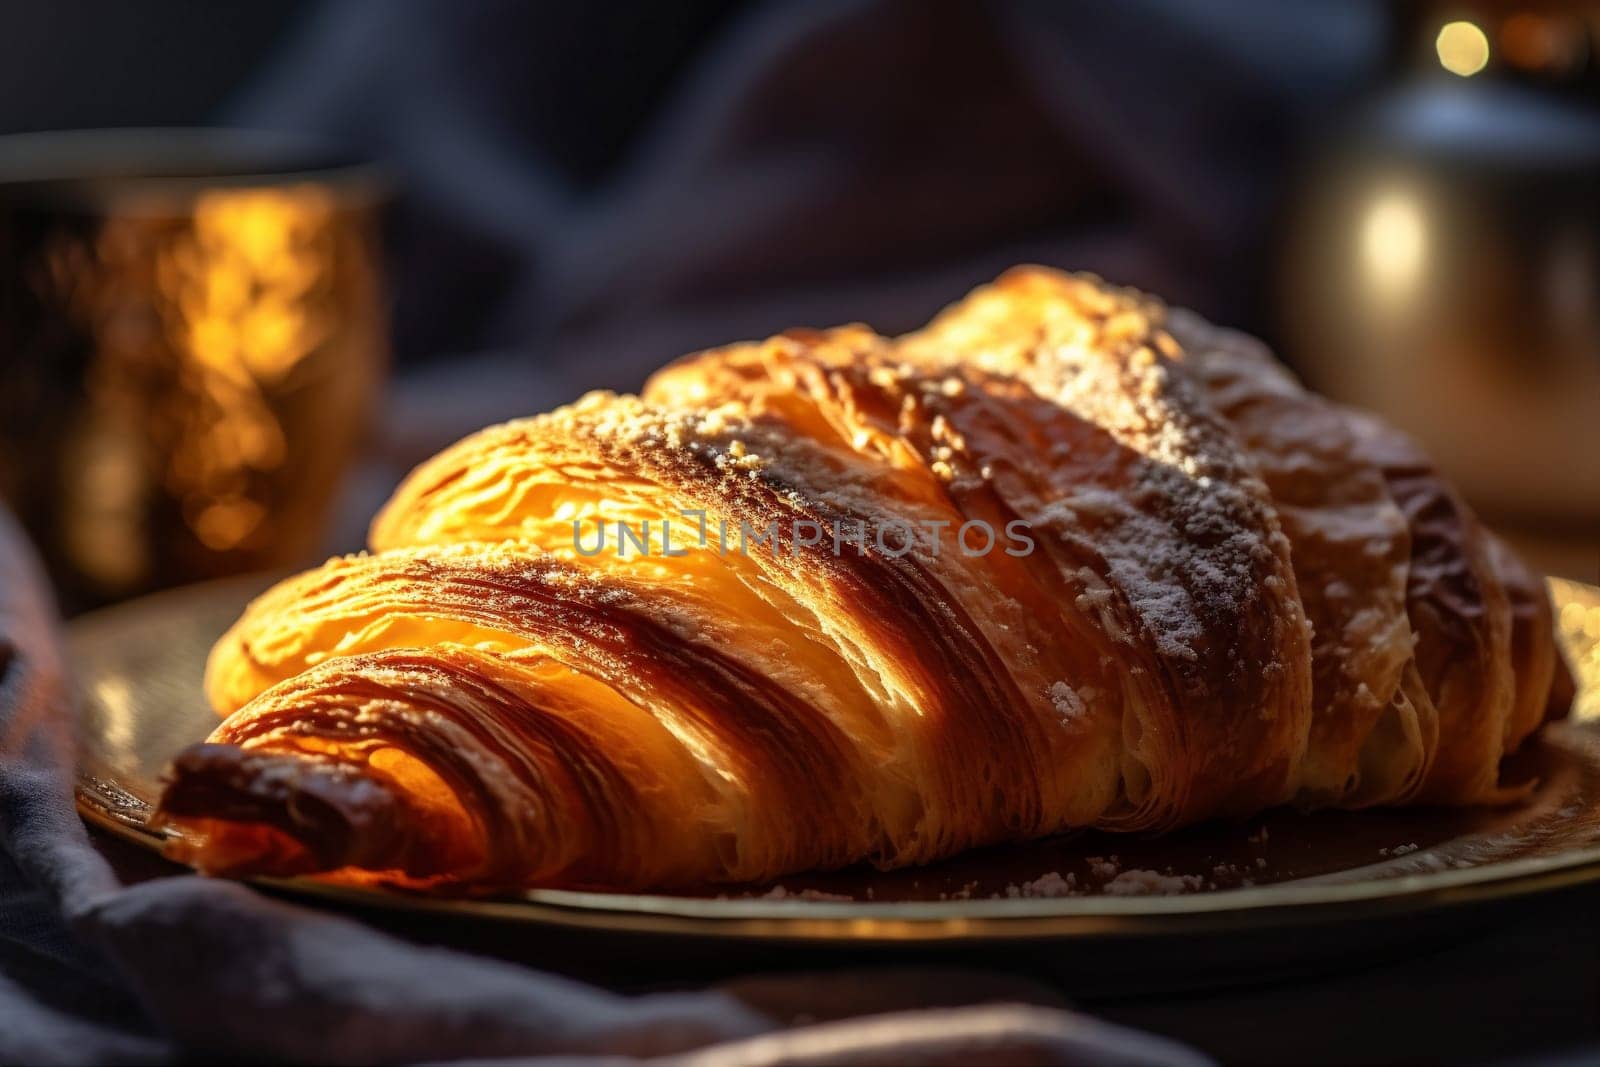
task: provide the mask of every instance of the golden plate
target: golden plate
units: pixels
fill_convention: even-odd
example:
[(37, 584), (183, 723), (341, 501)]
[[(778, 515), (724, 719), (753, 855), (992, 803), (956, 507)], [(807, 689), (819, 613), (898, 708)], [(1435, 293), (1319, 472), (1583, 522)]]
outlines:
[[(307, 878), (265, 882), (271, 889), (318, 897), (408, 930), (489, 918), (532, 925), (544, 954), (567, 945), (598, 965), (624, 958), (631, 967), (664, 952), (680, 968), (695, 944), (732, 967), (741, 949), (775, 951), (988, 946), (1048, 955), (1053, 967), (1084, 959), (1062, 949), (1130, 945), (1161, 948), (1164, 981), (1178, 986), (1210, 981), (1206, 968), (1251, 972), (1348, 952), (1356, 942), (1395, 946), (1482, 912), (1484, 906), (1600, 879), (1600, 588), (1552, 580), (1564, 642), (1584, 681), (1572, 720), (1547, 730), (1543, 741), (1518, 758), (1515, 773), (1540, 780), (1532, 801), (1514, 808), (1302, 814), (1280, 810), (1248, 821), (1213, 824), (1159, 838), (1083, 833), (1022, 846), (980, 850), (925, 869), (891, 872), (857, 869), (785, 879), (782, 886), (699, 896), (643, 895), (547, 890), (494, 898), (438, 898), (397, 891), (329, 886)], [(162, 768), (180, 746), (203, 739), (217, 721), (201, 699), (204, 654), (265, 580), (252, 578), (173, 591), (83, 617), (70, 626), (70, 642), (84, 698), (77, 801), (87, 821), (151, 849), (160, 849), (163, 837), (146, 824)], [(1212, 947), (1174, 958), (1173, 945)], [(1097, 962), (1096, 988), (1113, 979)], [(1177, 894), (1123, 891), (1179, 887)]]

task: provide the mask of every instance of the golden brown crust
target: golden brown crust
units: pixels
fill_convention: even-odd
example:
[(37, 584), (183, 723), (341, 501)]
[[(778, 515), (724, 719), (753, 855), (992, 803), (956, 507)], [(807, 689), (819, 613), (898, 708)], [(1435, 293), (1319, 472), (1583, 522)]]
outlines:
[[(1504, 745), (1507, 752), (1515, 751), (1549, 716), (1551, 709), (1550, 695), (1556, 687), (1557, 675), (1567, 670), (1553, 637), (1555, 625), (1547, 584), (1501, 538), (1488, 534), (1489, 561), (1494, 575), (1505, 587), (1511, 615), (1510, 658), (1514, 689), (1511, 711), (1505, 722)], [(1565, 711), (1564, 704), (1555, 710)]]
[[(1161, 325), (1159, 306), (1141, 294), (1109, 288), (1091, 279), (1020, 267), (941, 314), (925, 329), (900, 341), (900, 355), (950, 373), (1003, 375), (1025, 386), (1034, 397), (993, 422), (1035, 428), (1036, 440), (1004, 457), (1016, 477), (1000, 486), (1017, 512), (1055, 536), (1046, 544), (1091, 548), (1100, 558), (1090, 569), (1108, 597), (1131, 614), (1134, 644), (1154, 655), (1145, 675), (1163, 689), (1140, 694), (1125, 725), (1125, 747), (1148, 774), (1171, 773), (1177, 783), (1153, 782), (1146, 810), (1129, 819), (1108, 818), (1103, 825), (1132, 828), (1170, 826), (1210, 814), (1254, 811), (1289, 797), (1311, 717), (1308, 638), (1285, 539), (1256, 470), (1175, 362), (1178, 349)], [(1092, 428), (1085, 441), (1065, 436), (1068, 421)], [(1108, 469), (1119, 470), (1114, 483), (1094, 476)]]
[(1297, 797), (1304, 805), (1353, 807), (1407, 801), (1421, 788), (1437, 739), (1437, 721), (1431, 701), (1413, 702), (1402, 683), (1413, 654), (1413, 634), (1407, 613), (1406, 587), (1411, 546), (1410, 528), (1382, 473), (1358, 455), (1354, 430), (1341, 408), (1304, 390), (1254, 339), (1213, 327), (1192, 313), (1174, 311), (1168, 324), (1185, 351), (1183, 360), (1257, 462), (1290, 541), (1299, 594), (1312, 628), (1313, 718), (1306, 755), (1299, 768)]
[[(1513, 706), (1515, 664), (1511, 660), (1511, 613), (1507, 590), (1491, 565), (1489, 537), (1470, 509), (1421, 451), (1404, 435), (1364, 413), (1348, 412), (1347, 418), (1357, 431), (1355, 453), (1381, 471), (1411, 530), (1411, 550), (1408, 565), (1407, 612), (1415, 637), (1415, 700), (1425, 694), (1437, 712), (1439, 741), (1417, 800), (1434, 803), (1472, 803), (1501, 798), (1498, 782)], [(1544, 636), (1553, 645), (1553, 632)]]
[[(222, 873), (303, 873), (428, 885), (581, 885), (635, 889), (757, 879), (864, 860), (890, 866), (924, 862), (981, 844), (1087, 826), (1155, 830), (1295, 800), (1319, 806), (1494, 797), (1500, 757), (1538, 724), (1553, 662), (1549, 618), (1535, 585), (1398, 437), (1306, 394), (1249, 342), (1097, 281), (1034, 269), (1014, 271), (896, 343), (861, 327), (799, 332), (691, 356), (658, 372), (639, 398), (594, 393), (563, 410), (482, 431), (418, 468), (373, 522), (372, 554), (338, 559), (269, 591), (216, 645), (206, 689), (225, 720), (211, 740), (175, 762), (161, 806), (189, 860)], [(648, 529), (649, 551), (587, 551), (598, 521)], [(995, 542), (973, 553), (962, 524), (983, 523)]]

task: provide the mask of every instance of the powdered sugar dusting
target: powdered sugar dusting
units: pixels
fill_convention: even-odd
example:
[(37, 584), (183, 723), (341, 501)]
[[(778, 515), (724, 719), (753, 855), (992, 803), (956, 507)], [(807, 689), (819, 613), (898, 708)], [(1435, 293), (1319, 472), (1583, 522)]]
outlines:
[(1172, 895), (1199, 890), (1204, 887), (1204, 880), (1196, 875), (1164, 875), (1154, 870), (1144, 869), (1132, 869), (1123, 872), (1103, 886), (1103, 892), (1111, 896)]
[(856, 899), (851, 896), (814, 889), (790, 890), (780, 885), (772, 888), (754, 899), (781, 901), (790, 900), (831, 902), (850, 902)]
[(1160, 326), (1165, 311), (1155, 300), (1090, 279), (1023, 268), (974, 293), (921, 333), (902, 340), (902, 348), (925, 359), (958, 359), (1022, 381), (1040, 396), (1101, 429), (1145, 462), (1127, 462), (1115, 490), (1088, 484), (1066, 485), (1044, 508), (1040, 523), (1065, 542), (1087, 541), (1105, 562), (1106, 577), (1140, 622), (1144, 635), (1167, 658), (1193, 663), (1205, 635), (1234, 631), (1262, 597), (1275, 601), (1263, 614), (1297, 616), (1301, 610), (1292, 590), (1287, 546), (1259, 475), (1190, 378), (1172, 362), (1178, 346)]
[(1053, 706), (1064, 723), (1069, 723), (1082, 716), (1086, 710), (1085, 700), (1081, 694), (1063, 681), (1057, 681), (1049, 687), (1048, 694)]
[(1077, 876), (1069, 871), (1066, 875), (1053, 871), (1031, 881), (1006, 886), (1005, 894), (1008, 898), (1051, 899), (1078, 895), (1079, 889)]

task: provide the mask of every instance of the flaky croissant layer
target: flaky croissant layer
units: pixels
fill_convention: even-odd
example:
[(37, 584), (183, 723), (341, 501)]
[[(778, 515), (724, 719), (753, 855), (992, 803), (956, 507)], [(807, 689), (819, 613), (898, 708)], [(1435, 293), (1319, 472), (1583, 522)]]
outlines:
[(160, 807), (181, 855), (215, 873), (323, 874), (423, 886), (663, 888), (750, 881), (864, 861), (887, 867), (928, 862), (973, 846), (1085, 827), (1155, 831), (1292, 802), (1313, 808), (1506, 800), (1499, 764), (1544, 721), (1558, 661), (1544, 585), (1484, 529), (1410, 441), (1376, 421), (1308, 394), (1255, 341), (1090, 278), (1019, 267), (898, 341), (859, 327), (799, 332), (686, 357), (655, 374), (640, 397), (596, 393), (553, 413), (486, 429), (413, 471), (372, 525), (371, 549), (286, 581), (257, 600), (212, 651), (206, 688), (224, 723), (173, 763)]

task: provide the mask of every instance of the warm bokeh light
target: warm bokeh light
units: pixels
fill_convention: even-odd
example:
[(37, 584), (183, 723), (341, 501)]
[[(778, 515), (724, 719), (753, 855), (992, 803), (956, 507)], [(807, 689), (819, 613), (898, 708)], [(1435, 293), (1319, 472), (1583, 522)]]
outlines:
[(1557, 610), (1557, 623), (1569, 654), (1569, 664), (1578, 681), (1578, 696), (1571, 711), (1572, 717), (1580, 721), (1600, 720), (1600, 594), (1590, 588), (1556, 579), (1553, 583)]
[(1440, 31), (1436, 41), (1436, 50), (1440, 63), (1446, 70), (1463, 77), (1470, 77), (1484, 69), (1489, 59), (1489, 41), (1483, 30), (1474, 23), (1466, 21), (1457, 21), (1446, 24)]
[(1582, 62), (1585, 35), (1581, 21), (1567, 17), (1524, 12), (1507, 17), (1498, 34), (1499, 53), (1512, 65), (1525, 70), (1557, 75), (1567, 72)]
[(331, 268), (327, 234), (333, 208), (328, 194), (316, 186), (229, 190), (206, 193), (196, 205), (192, 238), (175, 246), (164, 277), (169, 297), (181, 308), (184, 346), (197, 361), (239, 380), (275, 382), (283, 378), (319, 344), (329, 328), (309, 297), (326, 278)]
[(1362, 255), (1367, 267), (1368, 275), (1380, 296), (1399, 297), (1409, 290), (1420, 274), (1426, 252), (1427, 243), (1425, 221), (1415, 198), (1400, 192), (1393, 192), (1376, 199), (1368, 209), (1361, 230)]
[(279, 468), (286, 459), (286, 437), (266, 390), (284, 379), (322, 343), (332, 326), (317, 297), (333, 272), (329, 234), (333, 205), (327, 191), (310, 185), (263, 189), (221, 190), (206, 193), (196, 204), (192, 231), (174, 242), (160, 261), (159, 280), (165, 306), (171, 309), (170, 342), (188, 364), (187, 380), (196, 394), (167, 464), (166, 487), (182, 501), (186, 522), (205, 547), (222, 552), (244, 543), (263, 526), (268, 510), (250, 494), (253, 477)]

